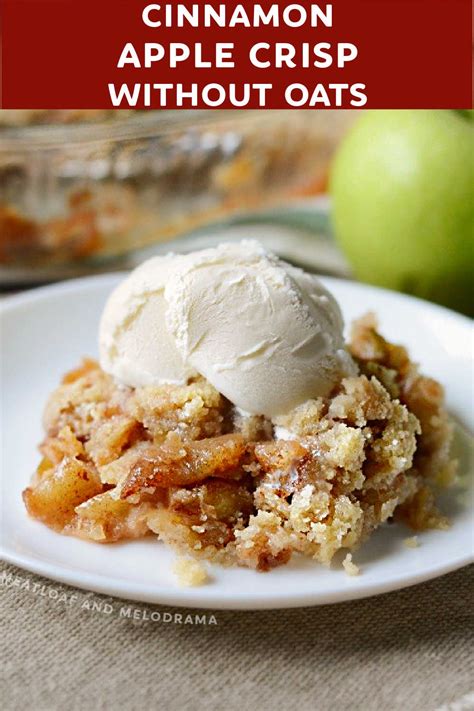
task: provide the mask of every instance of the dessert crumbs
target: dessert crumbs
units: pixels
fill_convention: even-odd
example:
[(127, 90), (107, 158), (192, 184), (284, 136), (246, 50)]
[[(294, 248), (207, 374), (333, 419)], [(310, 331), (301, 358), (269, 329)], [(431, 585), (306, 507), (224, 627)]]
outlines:
[(352, 554), (348, 553), (345, 557), (342, 564), (346, 573), (350, 576), (356, 576), (360, 574), (360, 569), (353, 561)]
[(404, 545), (408, 548), (416, 548), (420, 546), (420, 542), (419, 541), (418, 536), (411, 536), (413, 537), (408, 537), (404, 539)]
[(176, 560), (172, 568), (174, 574), (176, 575), (179, 585), (183, 587), (193, 587), (200, 586), (209, 581), (209, 575), (204, 565), (195, 559), (187, 557), (179, 557)]

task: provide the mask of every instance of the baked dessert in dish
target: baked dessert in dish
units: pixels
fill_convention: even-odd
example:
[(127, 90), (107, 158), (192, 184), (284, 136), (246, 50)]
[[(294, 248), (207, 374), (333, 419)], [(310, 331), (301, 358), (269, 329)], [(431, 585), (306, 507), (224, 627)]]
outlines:
[(316, 116), (312, 111), (271, 112), (271, 117), (258, 111), (155, 111), (94, 110), (80, 111), (0, 111), (0, 278), (9, 278), (1, 270), (41, 267), (45, 269), (82, 263), (99, 268), (103, 259), (110, 261), (152, 244), (170, 241), (192, 230), (237, 214), (315, 195), (323, 191), (331, 158), (339, 141), (357, 114), (350, 111), (322, 112)]
[(265, 253), (256, 243), (246, 242), (186, 255), (153, 258), (133, 272), (112, 294), (103, 315), (100, 331), (100, 363), (87, 359), (66, 375), (47, 403), (44, 417), (45, 437), (40, 447), (42, 459), (23, 498), (30, 515), (59, 532), (104, 544), (153, 534), (180, 553), (228, 565), (240, 565), (263, 571), (287, 563), (293, 555), (305, 555), (327, 565), (341, 549), (349, 553), (343, 565), (350, 574), (358, 571), (350, 556), (378, 526), (397, 517), (416, 530), (447, 527), (448, 522), (435, 506), (435, 488), (452, 482), (456, 466), (450, 455), (452, 426), (443, 405), (443, 390), (437, 382), (421, 374), (403, 346), (391, 344), (378, 331), (375, 317), (369, 313), (354, 324), (348, 345), (344, 345), (339, 307), (317, 279)]

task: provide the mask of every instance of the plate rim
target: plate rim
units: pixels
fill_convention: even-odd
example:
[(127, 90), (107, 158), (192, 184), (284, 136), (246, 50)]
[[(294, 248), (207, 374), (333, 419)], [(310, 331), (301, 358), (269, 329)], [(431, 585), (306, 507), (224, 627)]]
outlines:
[[(118, 278), (125, 278), (132, 270), (120, 270), (101, 274), (71, 278), (54, 283), (35, 287), (20, 292), (22, 293), (4, 296), (0, 301), (0, 313), (7, 312), (18, 306), (34, 301), (37, 296), (41, 297), (69, 291), (73, 291), (77, 288), (86, 288), (90, 284), (97, 284), (110, 282), (112, 285)], [(314, 273), (314, 275), (324, 283), (339, 285), (349, 285), (358, 289), (362, 289), (395, 297), (406, 303), (411, 303), (420, 307), (427, 308), (446, 317), (453, 318), (466, 327), (471, 327), (474, 331), (474, 320), (463, 314), (436, 303), (405, 293), (359, 281)]]
[(206, 596), (196, 599), (192, 593), (200, 588), (177, 587), (169, 591), (160, 592), (155, 585), (153, 592), (150, 587), (108, 578), (114, 581), (113, 588), (93, 573), (80, 573), (76, 578), (74, 572), (44, 561), (36, 561), (25, 556), (12, 554), (3, 548), (0, 552), (0, 559), (22, 569), (62, 584), (110, 597), (114, 597), (133, 602), (174, 607), (185, 607), (195, 609), (247, 611), (256, 610), (287, 609), (335, 604), (373, 597), (427, 582), (474, 563), (474, 553), (462, 555), (441, 567), (434, 567), (427, 571), (411, 574), (407, 577), (394, 579), (390, 577), (376, 585), (368, 583), (367, 588), (363, 585), (352, 588), (340, 588), (337, 592), (329, 591), (322, 595), (314, 591), (297, 597), (292, 593), (269, 597), (268, 593), (247, 595), (237, 598), (223, 598), (212, 592), (212, 581), (208, 587)]

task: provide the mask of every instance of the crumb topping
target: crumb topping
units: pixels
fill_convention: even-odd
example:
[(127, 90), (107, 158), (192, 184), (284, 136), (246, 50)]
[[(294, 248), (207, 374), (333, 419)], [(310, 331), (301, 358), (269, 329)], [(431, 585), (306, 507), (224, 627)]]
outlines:
[[(44, 416), (45, 437), (39, 448), (43, 457), (23, 497), (30, 515), (61, 533), (103, 543), (154, 535), (188, 557), (176, 565), (177, 575), (189, 584), (202, 584), (207, 573), (194, 560), (201, 557), (224, 565), (237, 564), (264, 571), (288, 562), (293, 554), (304, 554), (328, 566), (339, 549), (356, 550), (378, 526), (395, 517), (417, 530), (448, 527), (448, 522), (435, 507), (435, 487), (453, 482), (457, 463), (450, 457), (452, 426), (443, 405), (443, 390), (439, 384), (421, 374), (403, 347), (389, 343), (378, 333), (373, 315), (368, 315), (355, 323), (349, 348), (360, 373), (342, 380), (328, 397), (309, 400), (274, 421), (240, 412), (202, 377), (183, 385), (128, 388), (117, 384), (90, 358), (67, 374), (48, 400)], [(351, 576), (359, 572), (349, 551), (342, 565)]]

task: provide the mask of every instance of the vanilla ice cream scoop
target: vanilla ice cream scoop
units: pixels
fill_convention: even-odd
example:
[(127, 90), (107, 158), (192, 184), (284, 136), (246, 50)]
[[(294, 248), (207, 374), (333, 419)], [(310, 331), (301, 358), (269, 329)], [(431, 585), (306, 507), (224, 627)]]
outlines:
[(168, 331), (166, 324), (166, 314), (168, 305), (164, 297), (164, 290), (172, 272), (180, 263), (180, 255), (169, 255), (151, 258), (135, 269), (112, 293), (107, 302), (101, 319), (99, 335), (100, 366), (122, 383), (134, 387), (152, 384), (180, 384), (196, 373), (182, 359), (176, 347), (174, 339)]
[(257, 242), (245, 241), (220, 246), (183, 256), (157, 257), (142, 265), (112, 294), (103, 316), (100, 337), (102, 367), (121, 381), (130, 385), (182, 382), (199, 373), (236, 406), (249, 413), (273, 417), (285, 413), (308, 398), (327, 395), (341, 377), (355, 372), (355, 365), (344, 347), (342, 317), (337, 303), (315, 277), (270, 255)]

